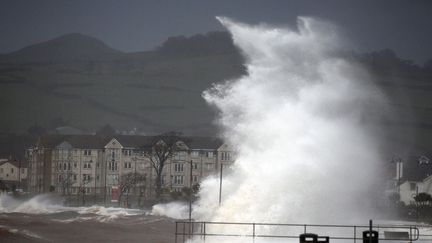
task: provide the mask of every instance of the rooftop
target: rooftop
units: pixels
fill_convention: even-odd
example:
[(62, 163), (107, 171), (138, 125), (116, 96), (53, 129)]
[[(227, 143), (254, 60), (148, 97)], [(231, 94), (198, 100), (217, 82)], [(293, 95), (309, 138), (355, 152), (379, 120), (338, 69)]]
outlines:
[[(154, 145), (157, 141), (167, 139), (173, 139), (166, 136), (150, 136), (128, 135), (115, 135), (111, 136), (89, 135), (64, 135), (53, 134), (41, 136), (35, 146), (47, 148), (54, 148), (64, 142), (68, 142), (72, 147), (82, 149), (103, 149), (114, 137), (124, 148), (137, 148), (146, 147)], [(184, 143), (191, 149), (209, 149), (214, 150), (219, 148), (224, 143), (221, 139), (210, 137), (194, 137), (180, 136), (174, 138)]]

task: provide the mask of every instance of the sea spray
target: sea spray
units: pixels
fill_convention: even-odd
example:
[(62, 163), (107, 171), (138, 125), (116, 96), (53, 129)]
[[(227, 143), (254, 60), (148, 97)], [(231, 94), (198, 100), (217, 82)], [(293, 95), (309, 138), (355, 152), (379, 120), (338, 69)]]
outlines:
[(151, 214), (155, 216), (166, 216), (175, 219), (187, 219), (188, 217), (188, 212), (189, 206), (187, 203), (183, 202), (170, 202), (172, 203), (154, 205), (152, 209)]
[(3, 193), (0, 197), (0, 213), (14, 213), (37, 214), (53, 214), (67, 212), (73, 212), (72, 216), (76, 216), (76, 217), (59, 220), (59, 222), (67, 222), (82, 221), (95, 220), (101, 222), (108, 222), (124, 217), (150, 214), (150, 212), (146, 210), (136, 209), (130, 209), (111, 207), (107, 207), (96, 205), (88, 207), (73, 207), (63, 206), (63, 198), (54, 194), (40, 194), (28, 199), (19, 199)]
[[(262, 25), (254, 26), (238, 23), (226, 18), (217, 18), (230, 31), (235, 44), (245, 56), (248, 75), (216, 85), (202, 94), (207, 102), (219, 110), (219, 122), (224, 140), (236, 149), (236, 160), (231, 174), (223, 178), (223, 192), (221, 205), (218, 204), (219, 183), (214, 177), (202, 182), (199, 201), (193, 206), (193, 217), (197, 220), (240, 222), (281, 223), (364, 223), (370, 218), (377, 216), (370, 206), (380, 169), (379, 135), (372, 128), (372, 123), (387, 113), (386, 101), (381, 92), (373, 85), (369, 76), (357, 65), (344, 58), (341, 54), (345, 45), (334, 26), (319, 20), (301, 17), (298, 21), (298, 29), (276, 28)], [(265, 228), (261, 233), (272, 234), (272, 228)], [(226, 226), (215, 231), (228, 232)], [(237, 233), (241, 234), (242, 230), (238, 228)]]
[(16, 198), (6, 194), (0, 194), (0, 213), (16, 213), (39, 214), (47, 214), (68, 211), (68, 207), (63, 206), (63, 198), (60, 197), (53, 194), (40, 194), (28, 199), (22, 199)]

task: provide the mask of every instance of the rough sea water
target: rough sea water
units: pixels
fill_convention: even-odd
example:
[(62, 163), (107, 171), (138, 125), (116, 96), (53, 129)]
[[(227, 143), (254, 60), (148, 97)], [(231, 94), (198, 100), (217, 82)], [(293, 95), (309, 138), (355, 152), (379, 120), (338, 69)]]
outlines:
[(82, 207), (63, 207), (61, 199), (52, 195), (45, 194), (34, 197), (28, 200), (18, 200), (8, 195), (4, 194), (0, 196), (0, 242), (17, 242), (21, 243), (26, 242), (133, 242), (156, 243), (167, 243), (174, 242), (174, 220), (165, 217), (153, 216), (146, 210), (116, 208), (106, 208), (102, 206)]
[[(221, 136), (236, 149), (236, 162), (223, 178), (222, 202), (219, 206), (219, 180), (217, 176), (202, 181), (199, 201), (193, 206), (193, 218), (199, 221), (274, 223), (337, 224), (368, 224), (368, 219), (381, 218), (371, 205), (376, 201), (377, 186), (383, 159), (380, 152), (380, 135), (377, 131), (375, 121), (388, 113), (385, 97), (373, 83), (367, 72), (347, 57), (345, 50), (347, 44), (340, 36), (336, 27), (324, 21), (306, 17), (299, 17), (297, 28), (275, 27), (262, 24), (254, 26), (236, 22), (227, 18), (217, 18), (230, 32), (234, 42), (246, 59), (247, 74), (237, 79), (218, 84), (203, 93), (203, 98), (219, 111), (218, 123), (222, 131)], [(251, 227), (208, 226), (207, 231), (238, 234), (251, 234)], [(282, 229), (271, 227), (259, 227), (260, 234), (280, 234)], [(212, 238), (208, 236), (206, 242), (243, 242), (240, 239)], [(194, 243), (203, 241), (197, 238)], [(259, 242), (271, 242), (267, 239)], [(245, 242), (251, 242), (249, 237)]]

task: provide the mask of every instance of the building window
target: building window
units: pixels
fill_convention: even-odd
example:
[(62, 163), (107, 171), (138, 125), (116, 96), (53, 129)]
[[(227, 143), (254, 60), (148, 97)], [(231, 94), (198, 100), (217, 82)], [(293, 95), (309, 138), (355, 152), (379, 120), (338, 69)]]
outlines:
[(116, 158), (115, 157), (115, 151), (112, 151), (111, 156), (112, 159)]
[(180, 161), (178, 160), (182, 161), (186, 159), (186, 152), (182, 151), (175, 153), (174, 159)]
[(131, 156), (132, 152), (132, 150), (124, 150), (123, 153), (125, 156)]
[(84, 150), (84, 155), (86, 156), (90, 156), (91, 154), (91, 150)]
[(175, 172), (183, 172), (184, 170), (184, 164), (182, 163), (176, 163), (175, 162), (174, 167)]
[(207, 170), (211, 170), (215, 168), (214, 167), (212, 163), (206, 163), (207, 167)]
[(90, 174), (83, 174), (83, 181), (84, 181), (87, 182), (85, 181), (90, 181), (91, 177), (90, 178)]
[(415, 191), (416, 189), (416, 183), (410, 183), (410, 189), (411, 191)]
[(12, 167), (11, 169), (11, 173), (14, 173), (14, 169)]
[(209, 151), (211, 152), (207, 152), (206, 155), (208, 158), (213, 158), (213, 152)]
[(75, 173), (73, 176), (74, 181), (77, 181), (77, 175)]
[(193, 176), (193, 182), (198, 182), (198, 176)]
[(174, 184), (179, 185), (183, 185), (184, 180), (184, 176), (174, 176)]
[(221, 160), (224, 161), (229, 161), (230, 159), (230, 153), (226, 152), (222, 152), (221, 155)]
[(113, 171), (117, 171), (117, 163), (113, 161), (114, 162), (109, 162), (109, 170)]
[(198, 157), (199, 155), (199, 151), (192, 151), (191, 154), (192, 157)]
[(193, 167), (196, 171), (198, 168), (198, 163), (193, 163)]

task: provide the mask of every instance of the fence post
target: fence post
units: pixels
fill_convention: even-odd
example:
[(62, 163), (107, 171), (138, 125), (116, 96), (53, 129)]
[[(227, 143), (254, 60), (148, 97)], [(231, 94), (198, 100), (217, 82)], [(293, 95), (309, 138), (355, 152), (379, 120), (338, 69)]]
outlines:
[(253, 241), (255, 238), (255, 223), (253, 223)]
[(203, 238), (204, 236), (204, 242), (206, 238), (206, 222), (203, 222), (204, 226), (203, 229), (204, 227), (204, 233)]
[(203, 222), (201, 222), (200, 225), (200, 238), (203, 239)]
[(185, 223), (183, 220), (182, 224), (183, 222), (183, 243), (185, 242), (185, 231), (186, 233), (185, 228)]
[(177, 233), (178, 227), (178, 223), (176, 220), (175, 225), (175, 243), (177, 243)]
[(354, 243), (356, 243), (356, 226), (354, 226)]
[(412, 228), (410, 225), (410, 243), (412, 243)]

